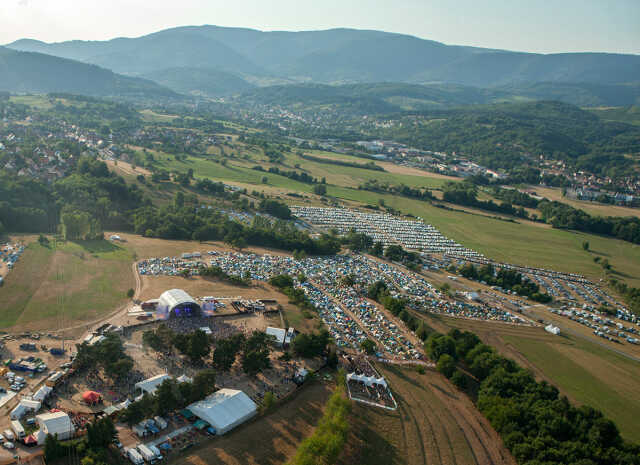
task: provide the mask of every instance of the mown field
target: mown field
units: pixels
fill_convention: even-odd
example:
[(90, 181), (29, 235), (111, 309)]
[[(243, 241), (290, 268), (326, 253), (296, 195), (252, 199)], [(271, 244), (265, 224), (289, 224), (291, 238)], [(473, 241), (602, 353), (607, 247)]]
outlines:
[(132, 254), (124, 248), (105, 241), (79, 241), (54, 244), (45, 247), (35, 242), (30, 243), (13, 271), (8, 274), (4, 285), (0, 290), (0, 327), (15, 330), (31, 329), (36, 330), (58, 330), (64, 318), (64, 326), (68, 327), (96, 319), (113, 311), (126, 300), (126, 291), (135, 286), (132, 271)]
[(640, 416), (640, 364), (589, 341), (570, 335), (553, 336), (545, 332), (542, 328), (522, 327), (494, 322), (483, 322), (436, 316), (425, 318), (429, 324), (442, 332), (454, 327), (475, 332), (486, 343), (494, 347), (504, 355), (515, 360), (522, 366), (529, 369), (540, 379), (544, 379), (557, 387), (574, 402), (585, 404), (598, 409), (615, 422), (625, 438), (636, 443), (640, 441), (640, 431), (637, 420)]

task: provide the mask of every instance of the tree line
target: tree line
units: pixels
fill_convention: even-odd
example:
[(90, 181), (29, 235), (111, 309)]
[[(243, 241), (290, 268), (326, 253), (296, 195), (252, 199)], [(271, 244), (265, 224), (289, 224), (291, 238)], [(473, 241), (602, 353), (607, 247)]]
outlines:
[(306, 232), (298, 230), (293, 224), (283, 221), (272, 222), (262, 217), (255, 217), (253, 223), (248, 226), (231, 220), (225, 215), (212, 209), (202, 209), (186, 206), (181, 208), (171, 205), (160, 207), (148, 206), (138, 209), (133, 216), (134, 233), (150, 237), (156, 237), (167, 239), (210, 241), (220, 240), (241, 248), (251, 245), (293, 251), (303, 251), (309, 255), (333, 255), (341, 249), (337, 239), (328, 235), (323, 235), (316, 239), (310, 237)]
[(640, 464), (640, 446), (626, 442), (622, 438), (614, 422), (604, 417), (601, 412), (588, 406), (575, 407), (552, 386), (545, 381), (537, 382), (530, 372), (518, 366), (513, 360), (503, 357), (491, 347), (482, 343), (475, 334), (454, 329), (446, 335), (434, 332), (428, 339), (425, 345), (428, 354), (437, 364), (437, 369), (463, 389), (469, 384), (478, 382), (476, 405), (500, 435), (518, 463), (528, 464), (559, 463), (569, 463), (589, 465), (622, 464)]
[(541, 292), (538, 284), (526, 278), (519, 272), (501, 268), (496, 271), (495, 267), (490, 263), (478, 268), (473, 263), (467, 262), (457, 270), (459, 274), (468, 279), (484, 282), (492, 286), (497, 286), (517, 293), (518, 295), (527, 297), (538, 302), (547, 303), (553, 300), (549, 294)]

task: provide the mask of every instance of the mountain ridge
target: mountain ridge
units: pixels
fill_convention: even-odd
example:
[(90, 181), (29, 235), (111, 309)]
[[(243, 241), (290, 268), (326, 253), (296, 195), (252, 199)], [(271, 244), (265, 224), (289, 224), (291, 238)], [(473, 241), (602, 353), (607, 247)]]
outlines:
[(68, 59), (40, 53), (17, 51), (0, 46), (0, 91), (7, 91), (15, 93), (35, 93), (66, 92), (98, 97), (120, 97), (136, 99), (177, 99), (182, 97), (169, 89), (149, 80), (127, 76), (123, 76), (98, 66)]
[(255, 29), (205, 25), (176, 27), (133, 38), (116, 38), (105, 41), (72, 41), (48, 43), (26, 38), (6, 45), (10, 48), (45, 53), (99, 65), (127, 75), (139, 75), (177, 67), (218, 69), (225, 72), (246, 74), (256, 77), (275, 77), (324, 83), (334, 83), (395, 81), (415, 83), (446, 82), (484, 87), (522, 82), (585, 82), (603, 84), (614, 84), (635, 81), (640, 74), (640, 55), (594, 52), (542, 54), (446, 44), (405, 34), (379, 31), (342, 28), (314, 31), (262, 31)]

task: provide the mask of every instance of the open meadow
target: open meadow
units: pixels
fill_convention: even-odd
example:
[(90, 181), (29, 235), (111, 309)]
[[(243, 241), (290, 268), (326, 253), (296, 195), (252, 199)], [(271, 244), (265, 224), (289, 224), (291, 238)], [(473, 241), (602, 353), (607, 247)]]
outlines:
[(127, 300), (126, 291), (135, 286), (132, 268), (132, 255), (128, 250), (118, 245), (105, 241), (50, 242), (47, 246), (41, 245), (31, 237), (24, 237), (29, 243), (22, 257), (7, 277), (4, 286), (0, 288), (0, 327), (14, 331), (29, 330), (51, 331), (98, 319), (114, 311)]

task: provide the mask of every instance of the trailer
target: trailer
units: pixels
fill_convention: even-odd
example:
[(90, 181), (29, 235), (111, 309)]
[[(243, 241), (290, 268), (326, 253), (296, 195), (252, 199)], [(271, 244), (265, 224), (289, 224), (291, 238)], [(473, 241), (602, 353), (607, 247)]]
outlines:
[(14, 434), (15, 434), (15, 438), (19, 440), (24, 438), (26, 436), (24, 428), (20, 422), (19, 420), (15, 420), (11, 421), (11, 428)]
[(143, 458), (138, 451), (134, 448), (130, 448), (126, 450), (126, 452), (127, 456), (131, 462), (135, 465), (142, 465), (144, 464), (144, 460)]

